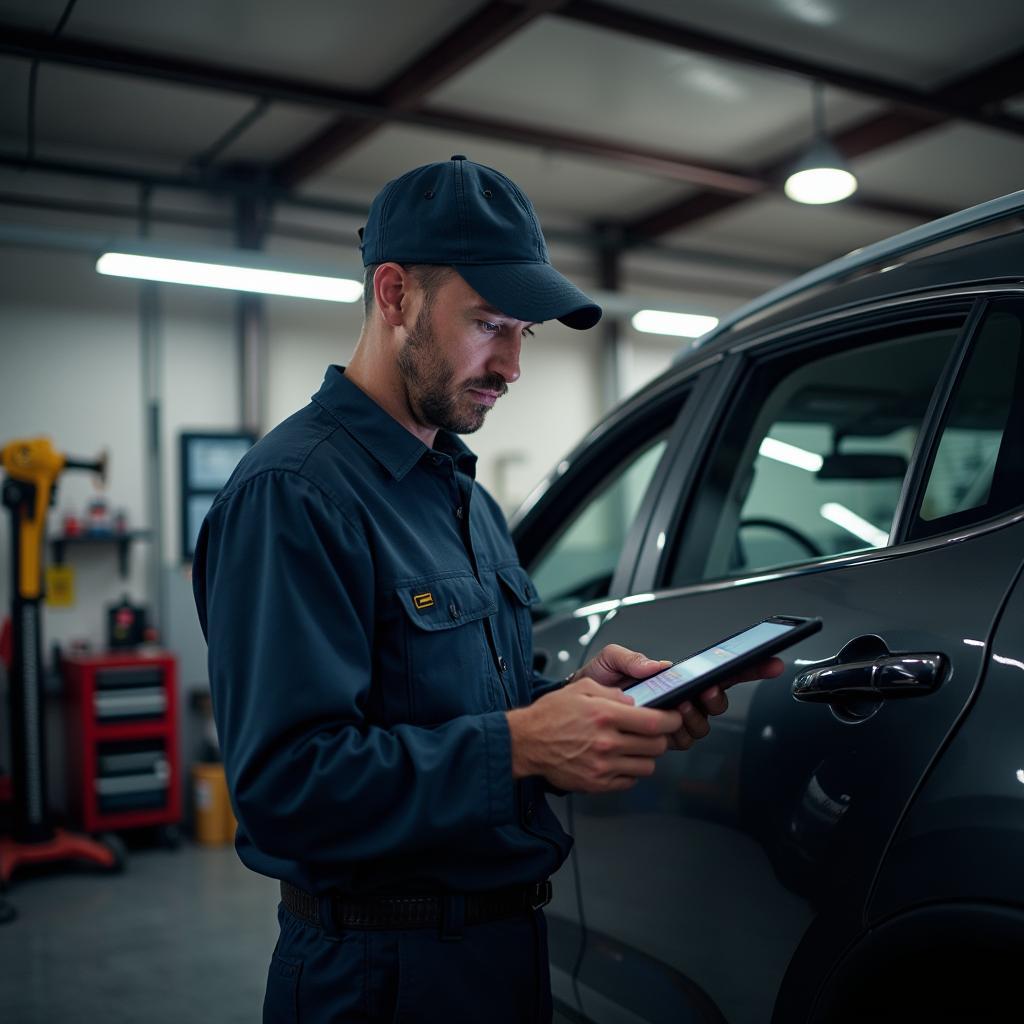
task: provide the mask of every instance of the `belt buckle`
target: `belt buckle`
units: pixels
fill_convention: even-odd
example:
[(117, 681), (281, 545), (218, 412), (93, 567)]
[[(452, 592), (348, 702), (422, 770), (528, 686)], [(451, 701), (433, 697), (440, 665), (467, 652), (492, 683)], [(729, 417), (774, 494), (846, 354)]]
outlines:
[(531, 899), (530, 909), (534, 911), (541, 909), (551, 901), (553, 893), (552, 884), (550, 880), (546, 880), (545, 882), (539, 883), (535, 886), (535, 891)]

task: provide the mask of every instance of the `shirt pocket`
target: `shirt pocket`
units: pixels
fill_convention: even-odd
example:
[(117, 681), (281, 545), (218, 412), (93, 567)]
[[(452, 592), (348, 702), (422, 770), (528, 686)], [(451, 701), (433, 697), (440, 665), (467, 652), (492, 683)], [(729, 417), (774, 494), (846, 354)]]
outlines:
[(473, 575), (467, 573), (420, 579), (395, 589), (395, 595), (405, 627), (405, 653), (410, 721), (422, 725), (438, 724), (465, 714), (480, 713), (502, 707), (502, 701), (497, 698), (493, 668), (489, 662), (485, 620), (498, 610), (492, 598)]
[(526, 677), (531, 678), (533, 669), (532, 660), (533, 639), (532, 635), (533, 625), (530, 608), (539, 602), (539, 595), (528, 573), (518, 564), (496, 567), (495, 571), (512, 606), (515, 625), (516, 640)]

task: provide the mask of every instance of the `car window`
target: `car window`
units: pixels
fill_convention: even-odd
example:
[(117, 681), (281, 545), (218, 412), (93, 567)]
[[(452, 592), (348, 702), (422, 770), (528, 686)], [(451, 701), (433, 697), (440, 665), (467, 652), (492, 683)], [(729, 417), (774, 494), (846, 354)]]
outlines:
[(529, 569), (545, 608), (550, 612), (608, 595), (615, 568), (628, 532), (638, 511), (640, 503), (666, 447), (668, 431), (664, 430), (633, 453), (605, 478), (601, 485), (565, 522), (560, 532)]
[(1024, 458), (1021, 453), (1021, 440), (1024, 435), (1024, 388), (1022, 384), (1024, 326), (1020, 309), (997, 305), (984, 319), (950, 403), (949, 410), (929, 472), (919, 514), (910, 536), (915, 539), (996, 516), (1024, 503)]
[(757, 364), (735, 402), (696, 497), (692, 514), (684, 519), (670, 582), (676, 585), (732, 576), (885, 545), (920, 428), (933, 393), (964, 321), (960, 315), (857, 339), (848, 338)]

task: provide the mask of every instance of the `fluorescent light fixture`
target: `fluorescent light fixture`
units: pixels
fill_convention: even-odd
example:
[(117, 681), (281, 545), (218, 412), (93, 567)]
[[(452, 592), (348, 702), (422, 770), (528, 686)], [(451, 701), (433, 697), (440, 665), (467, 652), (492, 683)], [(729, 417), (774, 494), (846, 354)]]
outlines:
[(884, 547), (888, 541), (888, 533), (882, 530), (855, 513), (842, 504), (831, 502), (823, 505), (819, 511), (822, 517), (846, 530), (850, 533), (874, 547)]
[(632, 327), (639, 332), (697, 338), (715, 328), (719, 322), (717, 317), (644, 309), (636, 313), (632, 318)]
[(813, 144), (792, 170), (784, 185), (785, 193), (791, 200), (805, 204), (820, 205), (841, 201), (851, 195), (858, 187), (857, 180), (838, 151), (827, 139), (824, 121), (824, 100), (821, 82), (814, 82), (812, 99), (813, 105)]
[(810, 472), (818, 472), (823, 466), (823, 457), (814, 453), (798, 447), (766, 436), (761, 443), (758, 451), (762, 456), (800, 468)]
[(823, 205), (841, 201), (854, 193), (858, 186), (857, 180), (853, 174), (844, 168), (830, 165), (813, 167), (795, 171), (786, 181), (784, 187), (785, 194), (793, 201), (811, 205)]
[(161, 282), (182, 284), (349, 303), (358, 301), (362, 294), (362, 283), (348, 279), (259, 268), (158, 257), (118, 252), (106, 252), (97, 259), (96, 270), (102, 274)]

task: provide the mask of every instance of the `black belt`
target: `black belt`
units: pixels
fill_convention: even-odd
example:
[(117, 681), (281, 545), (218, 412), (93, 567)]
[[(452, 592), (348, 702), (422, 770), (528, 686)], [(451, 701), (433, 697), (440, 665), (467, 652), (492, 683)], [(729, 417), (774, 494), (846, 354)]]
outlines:
[(319, 898), (282, 880), (280, 885), (282, 902), (291, 913), (317, 927), (324, 927), (324, 902), (328, 902), (332, 928), (377, 929), (400, 929), (442, 925), (454, 897), (462, 903), (459, 915), (464, 924), (478, 924), (539, 909), (549, 903), (552, 897), (551, 881), (474, 893), (386, 897), (353, 896), (349, 894), (327, 894)]

